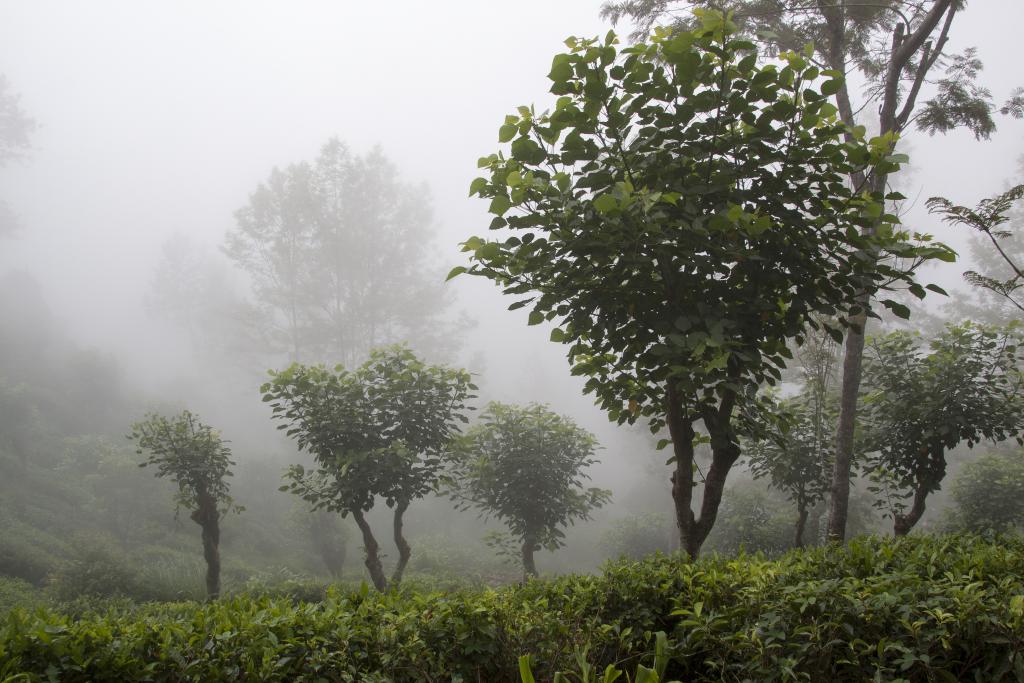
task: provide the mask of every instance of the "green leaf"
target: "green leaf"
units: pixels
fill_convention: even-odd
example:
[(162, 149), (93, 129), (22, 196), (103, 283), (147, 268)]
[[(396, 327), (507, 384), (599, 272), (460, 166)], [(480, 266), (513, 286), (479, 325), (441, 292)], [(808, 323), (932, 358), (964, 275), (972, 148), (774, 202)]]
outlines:
[(518, 658), (518, 663), (521, 680), (522, 683), (536, 683), (531, 668), (531, 659), (530, 655), (523, 655)]
[(518, 131), (518, 126), (511, 124), (505, 124), (500, 127), (499, 132), (499, 143), (505, 143), (513, 139)]
[(528, 325), (532, 326), (539, 324), (544, 321), (544, 316), (541, 312), (534, 310), (529, 313), (528, 321)]
[(493, 198), (489, 206), (489, 212), (501, 216), (510, 209), (512, 204), (509, 198), (503, 194), (499, 194)]
[(450, 271), (445, 279), (446, 282), (462, 274), (467, 272), (467, 268), (463, 266), (457, 266)]
[(910, 319), (911, 311), (907, 306), (890, 299), (887, 299), (882, 301), (883, 306), (890, 310), (896, 316), (903, 319)]
[(471, 184), (469, 192), (469, 196), (474, 196), (472, 195), (479, 194), (488, 184), (487, 179), (480, 177), (473, 179)]
[(611, 194), (602, 194), (593, 201), (594, 208), (600, 213), (605, 214), (616, 209), (618, 206), (617, 200)]
[(559, 328), (554, 328), (551, 332), (550, 337), (550, 341), (560, 343), (567, 341), (567, 336), (565, 332)]

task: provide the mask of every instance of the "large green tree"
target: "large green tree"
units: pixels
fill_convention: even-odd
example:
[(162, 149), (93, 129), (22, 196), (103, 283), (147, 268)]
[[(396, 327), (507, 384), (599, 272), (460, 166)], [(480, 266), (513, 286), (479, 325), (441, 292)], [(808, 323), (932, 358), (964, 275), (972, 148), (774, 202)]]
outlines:
[(327, 361), (353, 365), (365, 359), (372, 347), (411, 340), (418, 348), (434, 350), (450, 345), (454, 336), (438, 334), (438, 320), (448, 305), (440, 283), (428, 264), (432, 241), (430, 200), (427, 188), (402, 181), (395, 167), (378, 148), (364, 155), (356, 155), (335, 138), (326, 142), (314, 162), (302, 162), (276, 170), (251, 194), (248, 204), (236, 212), (236, 228), (227, 235), (224, 252), (250, 275), (257, 301), (267, 309), (267, 335), (276, 348), (287, 351), (292, 361)]
[(884, 495), (880, 501), (893, 514), (895, 535), (906, 535), (924, 514), (928, 495), (939, 489), (945, 476), (947, 452), (962, 443), (972, 446), (984, 440), (1000, 441), (1024, 436), (1024, 379), (1019, 371), (1024, 358), (1019, 327), (996, 328), (966, 323), (950, 327), (923, 349), (915, 335), (899, 331), (876, 340), (870, 345), (865, 377), (866, 464)]
[(457, 455), (449, 476), (451, 494), (466, 507), (475, 507), (487, 516), (492, 516), (506, 524), (520, 545), (524, 576), (538, 576), (534, 553), (542, 548), (554, 550), (564, 545), (564, 528), (578, 519), (588, 519), (590, 512), (610, 499), (610, 491), (584, 487), (585, 469), (596, 462), (594, 455), (597, 443), (593, 435), (578, 426), (569, 418), (557, 415), (544, 406), (534, 404), (526, 407), (490, 403), (482, 413), (481, 422), (468, 430), (458, 443)]
[(353, 370), (294, 364), (282, 372), (271, 373), (271, 380), (260, 388), (281, 428), (315, 459), (316, 468), (310, 472), (298, 464), (289, 469), (284, 488), (306, 499), (314, 510), (327, 509), (353, 518), (362, 533), (366, 555), (365, 563), (376, 589), (386, 591), (389, 582), (384, 572), (377, 541), (365, 515), (380, 497), (393, 512), (393, 536), (399, 555), (390, 583), (397, 586), (411, 555), (411, 548), (403, 534), (404, 514), (412, 502), (436, 490), (448, 444), (466, 418), (467, 403), (475, 389), (466, 371), (423, 363), (406, 347), (388, 347), (372, 351), (369, 360)]
[[(753, 44), (735, 35), (735, 26), (719, 14), (705, 13), (703, 28), (693, 32), (658, 31), (651, 40), (619, 51), (612, 33), (603, 41), (569, 39), (570, 52), (555, 56), (550, 76), (558, 101), (552, 111), (539, 114), (526, 106), (507, 118), (498, 139), (511, 143), (510, 155), (492, 154), (479, 161), (489, 176), (474, 180), (470, 191), (489, 200), (498, 239), (469, 238), (463, 248), (470, 252), (472, 274), (487, 277), (518, 299), (510, 308), (531, 306), (530, 323), (558, 321), (551, 339), (567, 344), (574, 374), (588, 377), (585, 388), (618, 423), (646, 418), (655, 431), (667, 425), (674, 451), (673, 494), (682, 547), (694, 557), (712, 528), (728, 472), (741, 454), (734, 417), (761, 383), (776, 381), (791, 354), (787, 345), (824, 319), (833, 333), (863, 311), (860, 294), (911, 277), (887, 261), (863, 256), (887, 251), (905, 256), (949, 255), (945, 248), (914, 249), (893, 226), (896, 217), (882, 213), (882, 194), (848, 186), (847, 176), (898, 168), (887, 137), (865, 141), (860, 130), (849, 131), (826, 98), (843, 82), (838, 72), (823, 73), (802, 54), (784, 53), (782, 65), (759, 65)], [(695, 486), (694, 440), (699, 422), (709, 435), (713, 461), (705, 473), (699, 517), (692, 509)]]
[[(866, 85), (862, 101), (857, 102), (856, 78), (844, 78), (828, 93), (852, 132), (858, 123), (877, 125), (877, 135), (894, 148), (899, 135), (913, 126), (933, 134), (965, 126), (978, 138), (987, 138), (995, 129), (995, 107), (990, 92), (976, 82), (982, 65), (973, 48), (954, 55), (946, 51), (954, 19), (966, 4), (961, 0), (881, 0), (877, 2), (797, 2), (793, 0), (611, 0), (605, 3), (603, 13), (614, 20), (627, 17), (636, 21), (641, 36), (655, 23), (664, 22), (688, 28), (699, 22), (690, 10), (710, 8), (729, 12), (743, 32), (771, 54), (810, 46), (810, 58), (820, 67), (844, 76), (860, 75)], [(828, 536), (842, 541), (846, 530), (857, 406), (864, 348), (864, 328), (869, 317), (870, 287), (862, 289), (859, 313), (855, 313), (846, 340), (838, 419)], [(848, 176), (853, 186), (881, 193), (886, 187), (893, 167), (854, 169)], [(1020, 89), (1014, 91), (999, 111), (1020, 118), (1024, 113), (1024, 98)], [(860, 111), (876, 112), (877, 121), (861, 121)], [(868, 235), (883, 226), (868, 223), (860, 228)]]
[(235, 463), (230, 459), (231, 451), (217, 432), (186, 410), (171, 418), (151, 413), (145, 419), (133, 424), (129, 438), (137, 443), (139, 454), (146, 454), (147, 458), (140, 466), (156, 466), (156, 476), (169, 478), (178, 485), (177, 505), (189, 511), (191, 519), (201, 527), (204, 555), (207, 566), (206, 579), (207, 596), (212, 599), (220, 595), (220, 518), (230, 510), (241, 511), (229, 495), (228, 477), (232, 476), (231, 468)]

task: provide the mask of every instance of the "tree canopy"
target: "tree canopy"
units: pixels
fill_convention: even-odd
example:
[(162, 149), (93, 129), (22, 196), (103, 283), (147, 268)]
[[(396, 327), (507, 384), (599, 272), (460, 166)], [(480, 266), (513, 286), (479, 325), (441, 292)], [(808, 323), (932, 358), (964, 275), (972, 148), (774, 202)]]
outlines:
[(578, 426), (569, 418), (555, 414), (545, 406), (534, 404), (523, 407), (491, 402), (482, 413), (480, 423), (472, 427), (458, 440), (457, 455), (448, 478), (450, 493), (466, 507), (476, 507), (486, 516), (492, 516), (504, 523), (521, 544), (524, 574), (537, 576), (533, 553), (542, 548), (554, 550), (564, 545), (564, 528), (575, 521), (588, 519), (592, 509), (600, 507), (610, 499), (610, 492), (597, 488), (584, 488), (585, 469), (596, 462), (594, 455), (597, 443), (593, 435)]
[(295, 439), (300, 449), (311, 453), (317, 469), (307, 472), (300, 464), (290, 468), (284, 489), (300, 495), (314, 507), (352, 515), (362, 533), (367, 552), (366, 564), (376, 587), (384, 591), (388, 584), (383, 572), (377, 542), (363, 513), (373, 508), (378, 496), (394, 511), (393, 533), (400, 556), (391, 581), (398, 584), (412, 551), (402, 534), (403, 516), (411, 502), (436, 489), (447, 447), (459, 425), (468, 421), (464, 413), (475, 388), (467, 371), (423, 363), (407, 348), (398, 346), (375, 349), (366, 362), (353, 370), (294, 364), (281, 372), (271, 372), (271, 380), (262, 386), (263, 400), (269, 404), (280, 429)]

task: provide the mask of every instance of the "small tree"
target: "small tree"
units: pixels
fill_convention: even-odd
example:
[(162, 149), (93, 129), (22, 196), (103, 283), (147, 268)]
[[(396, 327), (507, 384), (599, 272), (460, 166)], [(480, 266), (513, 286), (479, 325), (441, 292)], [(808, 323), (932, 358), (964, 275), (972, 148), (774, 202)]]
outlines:
[[(870, 195), (846, 184), (848, 175), (898, 167), (887, 139), (867, 141), (841, 123), (826, 96), (842, 84), (836, 71), (816, 85), (822, 72), (801, 54), (784, 53), (782, 65), (758, 66), (752, 43), (736, 38), (730, 21), (709, 11), (703, 29), (690, 33), (657, 32), (650, 42), (618, 51), (613, 33), (603, 41), (569, 39), (570, 53), (555, 56), (550, 76), (558, 99), (553, 112), (540, 114), (524, 106), (501, 127), (498, 140), (511, 143), (511, 157), (496, 153), (480, 160), (490, 177), (475, 179), (470, 191), (490, 200), (493, 230), (509, 228), (516, 234), (490, 242), (475, 236), (463, 244), (474, 262), (467, 271), (493, 280), (518, 299), (510, 308), (532, 306), (529, 323), (558, 320), (551, 340), (568, 344), (573, 373), (588, 377), (585, 388), (618, 423), (647, 418), (653, 431), (668, 426), (674, 451), (673, 495), (682, 548), (695, 557), (713, 525), (729, 471), (741, 454), (733, 414), (761, 383), (775, 381), (790, 354), (787, 342), (802, 340), (815, 315), (844, 322), (863, 312), (862, 291), (874, 293), (890, 280), (907, 281), (911, 277), (882, 260), (862, 256), (887, 251), (919, 255), (891, 227), (895, 217), (882, 214), (880, 192)], [(698, 517), (692, 508), (695, 486), (694, 445), (696, 422), (703, 422), (713, 449)], [(860, 228), (880, 222), (880, 229), (861, 233)], [(905, 314), (904, 307), (887, 300), (885, 305)], [(949, 257), (948, 250), (934, 249), (927, 254)]]
[(521, 407), (491, 402), (482, 414), (482, 422), (468, 430), (458, 443), (459, 458), (455, 459), (449, 481), (449, 493), (466, 508), (475, 507), (485, 516), (492, 516), (505, 523), (520, 543), (524, 576), (538, 576), (533, 554), (542, 547), (552, 551), (564, 545), (564, 528), (578, 519), (588, 519), (590, 511), (610, 500), (610, 491), (594, 488), (583, 488), (583, 481), (589, 478), (582, 470), (595, 462), (594, 453), (597, 443), (593, 435), (578, 426), (569, 418), (557, 415), (544, 406), (535, 404)]
[[(924, 514), (928, 494), (939, 489), (946, 472), (946, 452), (964, 442), (971, 448), (983, 439), (998, 441), (1024, 435), (1024, 398), (1019, 367), (1024, 358), (1017, 326), (1000, 329), (967, 323), (952, 327), (930, 343), (930, 354), (921, 349), (915, 336), (899, 331), (872, 342), (864, 381), (868, 391), (863, 401), (867, 431), (867, 462), (879, 490), (884, 494), (878, 505), (887, 505), (894, 517), (894, 535), (906, 535)], [(912, 497), (909, 508), (905, 499)]]
[(794, 535), (794, 547), (803, 547), (807, 520), (811, 509), (826, 498), (831, 488), (833, 438), (829, 430), (834, 424), (834, 416), (816, 412), (813, 401), (804, 395), (780, 404), (780, 411), (786, 415), (785, 428), (771, 438), (744, 443), (751, 471), (755, 478), (769, 477), (772, 485), (786, 495), (798, 509)]
[(400, 554), (390, 584), (398, 585), (412, 552), (403, 534), (403, 517), (411, 502), (436, 489), (446, 449), (459, 424), (468, 420), (463, 414), (474, 387), (467, 371), (425, 364), (404, 346), (373, 350), (369, 360), (352, 372), (339, 365), (333, 371), (321, 366), (308, 367), (297, 364), (271, 375), (272, 380), (262, 386), (263, 400), (271, 405), (273, 418), (284, 421), (278, 428), (295, 438), (300, 449), (310, 451), (318, 467), (309, 473), (299, 464), (288, 469), (285, 489), (307, 500), (315, 510), (326, 509), (354, 519), (363, 536), (367, 568), (376, 589), (386, 591), (389, 584), (383, 570), (378, 543), (364, 514), (373, 507), (378, 496), (393, 510), (393, 538)]
[(1010, 454), (987, 454), (965, 465), (952, 482), (952, 496), (955, 502), (955, 528), (977, 531), (989, 530), (1003, 532), (1024, 528), (1024, 453), (1018, 452)]
[(220, 592), (220, 518), (231, 510), (241, 512), (242, 508), (233, 503), (226, 479), (232, 475), (230, 468), (235, 464), (230, 458), (230, 450), (217, 432), (200, 421), (197, 416), (186, 410), (179, 415), (170, 418), (150, 413), (144, 420), (134, 423), (129, 438), (137, 443), (139, 455), (148, 452), (148, 457), (139, 467), (156, 466), (156, 477), (168, 477), (178, 485), (177, 507), (189, 510), (191, 519), (201, 527), (204, 556), (207, 565), (206, 586), (208, 598), (217, 598)]

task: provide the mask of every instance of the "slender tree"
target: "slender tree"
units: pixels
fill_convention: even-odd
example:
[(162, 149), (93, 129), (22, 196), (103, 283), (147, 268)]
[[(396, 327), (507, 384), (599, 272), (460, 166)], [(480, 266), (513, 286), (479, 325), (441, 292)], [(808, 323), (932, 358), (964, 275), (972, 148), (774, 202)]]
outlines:
[(472, 507), (505, 523), (520, 545), (524, 578), (538, 575), (534, 555), (540, 549), (556, 550), (564, 544), (564, 528), (579, 519), (588, 519), (591, 511), (610, 500), (610, 491), (594, 488), (584, 488), (585, 468), (595, 463), (596, 439), (568, 418), (554, 413), (544, 406), (533, 404), (524, 408), (491, 402), (481, 415), (481, 423), (471, 428), (458, 442), (456, 458), (448, 478), (450, 494), (466, 508)]
[[(882, 0), (878, 2), (797, 2), (786, 0), (613, 0), (604, 4), (603, 14), (615, 20), (625, 17), (638, 21), (638, 34), (644, 34), (659, 20), (688, 28), (697, 23), (690, 10), (711, 8), (729, 13), (744, 32), (770, 52), (798, 50), (809, 44), (813, 61), (829, 73), (844, 77), (858, 71), (867, 84), (865, 101), (855, 104), (850, 78), (841, 78), (829, 93), (843, 121), (848, 124), (851, 137), (857, 128), (859, 111), (877, 106), (877, 136), (893, 151), (900, 134), (913, 125), (932, 134), (966, 126), (977, 138), (988, 138), (995, 129), (995, 107), (989, 91), (975, 82), (982, 66), (973, 48), (956, 55), (946, 53), (954, 18), (964, 5), (963, 0)], [(836, 541), (845, 538), (857, 405), (864, 348), (864, 328), (870, 314), (870, 288), (864, 287), (846, 339), (836, 441), (828, 536)], [(877, 194), (885, 191), (892, 167), (877, 167), (869, 169), (855, 169), (848, 175), (851, 185)], [(999, 111), (1018, 118), (1024, 115), (1024, 95), (1016, 89)], [(861, 228), (865, 235), (875, 234), (883, 226), (871, 223)], [(868, 251), (864, 255), (876, 259), (879, 254)]]
[(316, 468), (310, 472), (298, 464), (287, 470), (285, 489), (309, 501), (314, 511), (324, 509), (352, 517), (362, 533), (366, 555), (365, 563), (375, 587), (384, 592), (389, 585), (380, 556), (380, 546), (365, 516), (379, 496), (393, 512), (392, 534), (400, 556), (389, 583), (398, 586), (413, 551), (403, 535), (404, 515), (412, 502), (437, 489), (446, 450), (460, 423), (467, 422), (464, 412), (475, 388), (468, 372), (423, 363), (408, 349), (400, 346), (374, 350), (366, 363), (351, 371), (339, 365), (333, 371), (321, 366), (308, 367), (296, 364), (276, 374), (261, 389), (282, 429), (315, 458)]
[(156, 466), (156, 477), (168, 477), (178, 485), (177, 506), (190, 511), (190, 517), (202, 530), (203, 552), (207, 566), (206, 579), (207, 596), (212, 600), (220, 595), (220, 518), (231, 510), (241, 513), (242, 507), (235, 505), (229, 494), (228, 477), (232, 476), (231, 467), (235, 464), (230, 458), (230, 450), (217, 432), (186, 410), (179, 415), (169, 418), (155, 414), (148, 415), (144, 420), (134, 423), (129, 438), (137, 443), (139, 454), (148, 454), (147, 459), (139, 466)]
[[(909, 274), (863, 253), (949, 257), (944, 248), (915, 249), (881, 209), (882, 193), (850, 189), (846, 176), (898, 168), (885, 137), (868, 141), (844, 125), (826, 97), (842, 83), (835, 74), (819, 82), (821, 71), (802, 54), (785, 53), (783, 65), (758, 66), (753, 44), (736, 36), (732, 22), (708, 11), (703, 28), (690, 33), (657, 32), (649, 42), (618, 51), (613, 33), (604, 40), (569, 40), (570, 53), (555, 56), (550, 75), (558, 102), (549, 114), (522, 107), (499, 130), (499, 141), (510, 142), (510, 156), (495, 153), (480, 161), (490, 176), (474, 180), (470, 191), (490, 200), (491, 229), (512, 232), (492, 241), (473, 236), (463, 244), (472, 259), (468, 272), (489, 278), (519, 299), (509, 308), (532, 306), (529, 323), (558, 320), (551, 340), (568, 344), (573, 373), (587, 377), (585, 388), (618, 423), (647, 418), (653, 430), (668, 426), (673, 448), (673, 495), (682, 548), (695, 557), (715, 522), (727, 475), (741, 454), (736, 418), (762, 383), (776, 381), (791, 354), (787, 342), (800, 341), (818, 320), (836, 320), (840, 327), (862, 313), (861, 292), (911, 280)], [(697, 482), (694, 463), (697, 422), (709, 433), (712, 461), (704, 475), (699, 517), (692, 508)], [(886, 230), (861, 230), (883, 220)], [(458, 266), (450, 277), (468, 270)]]

